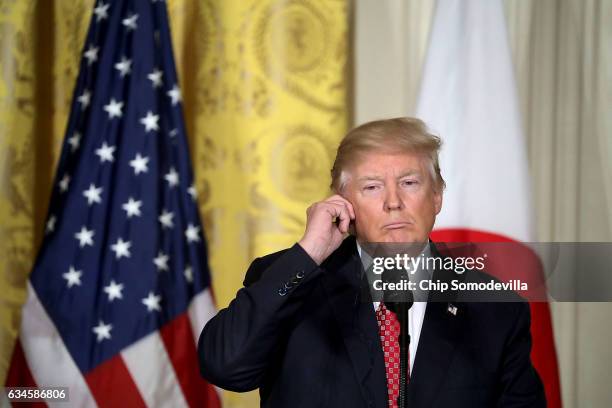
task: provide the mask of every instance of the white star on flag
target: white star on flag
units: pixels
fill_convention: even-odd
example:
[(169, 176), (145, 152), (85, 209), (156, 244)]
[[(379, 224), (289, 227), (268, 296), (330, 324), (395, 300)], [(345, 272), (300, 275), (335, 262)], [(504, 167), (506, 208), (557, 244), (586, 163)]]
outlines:
[(129, 30), (134, 30), (138, 27), (137, 26), (136, 20), (138, 19), (138, 14), (132, 14), (131, 16), (122, 20), (122, 24)]
[(151, 312), (155, 310), (160, 312), (161, 308), (160, 305), (161, 297), (160, 295), (156, 295), (152, 292), (149, 292), (148, 296), (147, 297), (142, 299), (142, 303), (146, 306), (148, 311)]
[(122, 78), (127, 75), (131, 73), (131, 60), (126, 58), (127, 57), (122, 57), (121, 61), (115, 64), (114, 67), (119, 71)]
[(46, 225), (46, 233), (48, 234), (54, 231), (55, 227), (55, 224), (57, 219), (55, 215), (51, 215), (48, 219)]
[(170, 187), (174, 187), (179, 184), (179, 175), (173, 167), (171, 167), (169, 171), (164, 177), (166, 181), (167, 181)]
[(193, 281), (193, 271), (191, 266), (189, 265), (187, 265), (184, 271), (184, 275), (187, 282), (192, 283)]
[(75, 234), (75, 238), (79, 241), (79, 245), (81, 248), (88, 245), (93, 247), (94, 241), (93, 243), (94, 230), (88, 230), (84, 225), (81, 230), (77, 233)]
[(117, 242), (115, 244), (111, 245), (111, 249), (116, 255), (116, 259), (121, 259), (119, 258), (124, 257), (129, 258), (131, 255), (129, 249), (131, 246), (131, 242), (129, 241), (123, 241), (122, 238), (118, 238)]
[(175, 84), (171, 90), (167, 92), (167, 94), (171, 99), (171, 101), (172, 105), (176, 105), (178, 102), (182, 100), (181, 92), (179, 87)]
[(194, 183), (188, 189), (187, 191), (190, 196), (191, 196), (194, 201), (197, 199), (197, 190)]
[(160, 251), (157, 256), (153, 261), (156, 266), (158, 270), (158, 271), (167, 270), (169, 269), (167, 264), (169, 260), (169, 256)]
[(178, 129), (174, 128), (175, 129), (172, 129), (169, 133), (170, 138), (172, 138), (176, 137), (177, 134), (178, 136)]
[(104, 106), (104, 110), (108, 113), (110, 120), (114, 117), (120, 117), (122, 116), (122, 112), (123, 102), (117, 101), (113, 98), (110, 100), (109, 104), (108, 104)]
[(160, 69), (155, 69), (155, 70), (147, 75), (147, 78), (151, 81), (154, 88), (159, 88), (162, 84), (162, 77), (163, 73)]
[(112, 162), (114, 161), (114, 157), (113, 155), (116, 148), (115, 146), (109, 146), (105, 141), (102, 146), (95, 151), (95, 154), (99, 156), (100, 158), (100, 162), (103, 163), (106, 161)]
[(101, 320), (100, 319), (98, 326), (93, 327), (93, 331), (97, 336), (97, 341), (100, 342), (104, 339), (111, 339), (111, 335), (110, 333), (112, 329), (112, 324), (106, 324)]
[(148, 170), (148, 164), (149, 158), (145, 156), (145, 157), (141, 156), (141, 154), (137, 153), (135, 158), (134, 159), (130, 161), (130, 166), (133, 167), (135, 175), (137, 175), (142, 172), (142, 173), (146, 173)]
[(82, 271), (77, 270), (72, 266), (70, 266), (69, 271), (65, 273), (62, 275), (64, 279), (66, 279), (67, 283), (67, 287), (70, 288), (75, 285), (81, 285), (81, 281)]
[(122, 292), (124, 286), (125, 285), (116, 283), (113, 279), (110, 283), (109, 285), (104, 287), (104, 291), (108, 296), (108, 301), (111, 302), (115, 299), (123, 299)]
[(66, 192), (68, 189), (71, 178), (70, 177), (68, 174), (64, 174), (63, 178), (62, 178), (58, 184), (59, 188), (61, 192)]
[(155, 115), (150, 111), (148, 111), (146, 116), (140, 119), (140, 123), (141, 123), (145, 126), (145, 130), (147, 133), (151, 131), (157, 131), (159, 128), (158, 123), (157, 123), (159, 119), (159, 115)]
[(79, 146), (81, 137), (80, 133), (76, 132), (68, 139), (68, 142), (71, 146), (71, 151), (73, 152), (77, 150)]
[(140, 208), (142, 204), (142, 201), (137, 201), (130, 197), (128, 201), (122, 205), (122, 207), (126, 212), (127, 213), (127, 217), (130, 218), (133, 216), (141, 216), (141, 212)]
[(194, 242), (198, 242), (200, 240), (199, 233), (200, 227), (192, 224), (189, 224), (187, 229), (185, 231), (185, 235), (187, 239), (188, 243)]
[(83, 192), (83, 195), (87, 198), (88, 204), (88, 205), (92, 205), (94, 203), (101, 203), (101, 198), (100, 196), (102, 192), (103, 188), (101, 187), (97, 187), (93, 184), (90, 184), (89, 188)]
[(84, 109), (88, 107), (90, 103), (91, 99), (91, 93), (89, 90), (85, 89), (81, 95), (77, 98), (78, 102), (81, 104), (81, 108)]
[(158, 219), (159, 219), (160, 224), (161, 222), (163, 228), (171, 228), (174, 226), (173, 222), (173, 218), (174, 214), (164, 209)]
[(84, 54), (84, 56), (87, 60), (88, 61), (88, 65), (90, 65), (94, 62), (97, 61), (99, 48), (92, 45), (90, 45), (88, 49)]
[(94, 9), (94, 13), (96, 16), (96, 21), (98, 22), (104, 19), (108, 18), (108, 12), (109, 4), (106, 4), (102, 2), (100, 2)]

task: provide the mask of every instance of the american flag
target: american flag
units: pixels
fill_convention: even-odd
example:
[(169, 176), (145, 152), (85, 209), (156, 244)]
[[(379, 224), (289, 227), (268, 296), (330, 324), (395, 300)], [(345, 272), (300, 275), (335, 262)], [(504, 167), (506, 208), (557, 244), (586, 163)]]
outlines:
[(220, 406), (217, 390), (199, 377), (196, 343), (201, 329), (215, 311), (210, 290), (210, 279), (182, 113), (181, 94), (174, 65), (166, 6), (162, 0), (100, 0), (95, 5), (83, 52), (64, 143), (53, 188), (43, 242), (28, 283), (28, 298), (23, 310), (20, 332), (6, 382), (7, 386), (69, 386), (70, 406)]

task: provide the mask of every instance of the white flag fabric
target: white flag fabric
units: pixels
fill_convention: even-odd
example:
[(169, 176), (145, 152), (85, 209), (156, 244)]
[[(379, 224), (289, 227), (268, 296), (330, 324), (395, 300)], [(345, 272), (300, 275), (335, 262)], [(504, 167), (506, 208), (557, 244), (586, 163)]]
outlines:
[(434, 132), (442, 136), (444, 144), (440, 157), (442, 174), (448, 184), (444, 195), (445, 204), (436, 221), (437, 229), (458, 228), (501, 234), (515, 240), (529, 241), (534, 239), (530, 202), (530, 185), (515, 82), (501, 1), (441, 0), (437, 6), (423, 78), (417, 112), (417, 116), (424, 120)]

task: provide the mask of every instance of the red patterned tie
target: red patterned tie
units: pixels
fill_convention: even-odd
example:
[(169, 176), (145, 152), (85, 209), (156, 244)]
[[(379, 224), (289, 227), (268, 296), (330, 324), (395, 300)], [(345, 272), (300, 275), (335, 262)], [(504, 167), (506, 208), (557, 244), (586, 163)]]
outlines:
[[(384, 354), (387, 381), (388, 395), (388, 403), (390, 408), (397, 408), (397, 401), (400, 389), (400, 349), (399, 344), (400, 324), (395, 314), (387, 309), (382, 301), (376, 312), (376, 316), (379, 327), (379, 333)], [(408, 368), (407, 379), (409, 379), (409, 370)]]

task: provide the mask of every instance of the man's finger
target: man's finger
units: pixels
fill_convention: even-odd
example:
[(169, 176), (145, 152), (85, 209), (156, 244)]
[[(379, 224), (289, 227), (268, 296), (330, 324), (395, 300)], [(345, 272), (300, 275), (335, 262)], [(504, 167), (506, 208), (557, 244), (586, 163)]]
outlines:
[(355, 219), (355, 215), (354, 210), (351, 204), (351, 203), (344, 199), (330, 199), (326, 201), (332, 203), (333, 203), (344, 206), (348, 212), (351, 219)]
[(349, 227), (350, 222), (350, 218), (347, 216), (350, 214), (346, 213), (347, 217), (343, 218), (341, 218), (339, 225), (339, 229), (343, 234), (347, 232)]
[(352, 203), (343, 197), (342, 196), (338, 196), (340, 201), (342, 201), (347, 207), (351, 216), (354, 220), (355, 217), (355, 214), (354, 209)]
[(344, 230), (341, 229), (342, 232), (346, 232), (351, 219), (350, 214), (346, 206), (342, 203), (326, 202), (327, 210), (332, 217), (332, 220), (339, 220), (338, 225), (340, 227), (344, 226)]

